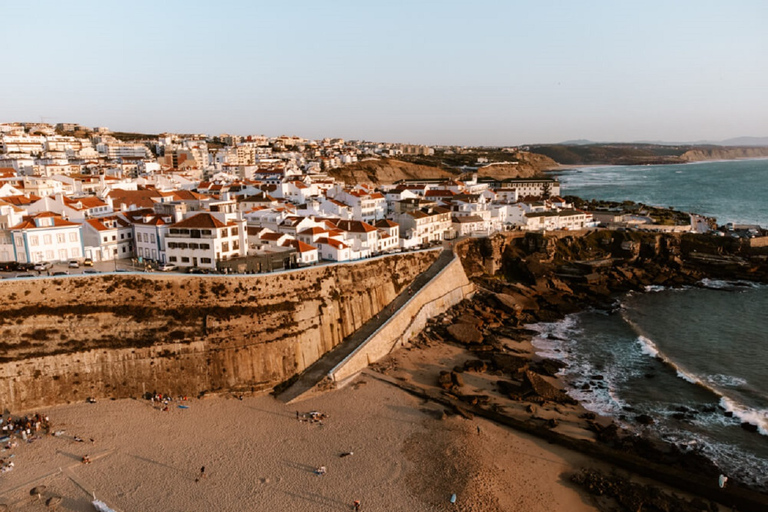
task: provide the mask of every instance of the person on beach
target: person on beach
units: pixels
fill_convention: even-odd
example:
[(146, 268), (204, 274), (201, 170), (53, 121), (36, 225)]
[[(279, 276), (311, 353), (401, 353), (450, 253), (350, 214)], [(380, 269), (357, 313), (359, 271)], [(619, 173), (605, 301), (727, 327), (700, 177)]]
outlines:
[(360, 511), (361, 509), (361, 504), (360, 500), (355, 500), (353, 503), (353, 507), (355, 511)]
[(195, 480), (195, 482), (199, 482), (199, 480), (205, 478), (205, 466), (202, 466), (200, 470), (200, 474), (199, 475)]

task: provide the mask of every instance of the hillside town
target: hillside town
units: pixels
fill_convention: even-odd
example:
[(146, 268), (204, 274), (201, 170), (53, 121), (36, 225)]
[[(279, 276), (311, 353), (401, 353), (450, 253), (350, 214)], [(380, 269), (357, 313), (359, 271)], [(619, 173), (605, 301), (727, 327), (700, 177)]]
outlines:
[(167, 133), (152, 137), (135, 134), (117, 134), (104, 127), (91, 128), (69, 123), (0, 123), (0, 261), (37, 266), (39, 271), (54, 262), (86, 263), (125, 260), (143, 269), (237, 272), (262, 272), (329, 262), (351, 261), (387, 253), (418, 249), (458, 237), (483, 236), (506, 230), (572, 230), (595, 226), (594, 216), (561, 199), (559, 181), (546, 177), (497, 179), (479, 178), (471, 170), (449, 179), (402, 180), (391, 184), (346, 184), (330, 176), (333, 169), (359, 161), (435, 153), (431, 147), (325, 139), (317, 141), (294, 137), (180, 135)]

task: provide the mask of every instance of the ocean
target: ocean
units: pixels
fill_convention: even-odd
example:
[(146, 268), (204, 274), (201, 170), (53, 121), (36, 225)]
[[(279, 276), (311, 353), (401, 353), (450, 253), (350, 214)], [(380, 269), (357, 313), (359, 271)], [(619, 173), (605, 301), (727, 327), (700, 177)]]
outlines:
[(613, 166), (582, 168), (547, 173), (561, 180), (561, 195), (574, 195), (586, 199), (595, 199), (617, 201), (629, 200), (654, 206), (667, 207), (717, 218), (719, 223), (759, 224), (768, 228), (768, 201), (765, 196), (768, 189), (768, 159), (725, 161), (672, 165), (630, 166)]
[[(768, 333), (764, 319), (768, 306), (768, 285), (706, 280), (697, 287), (678, 289), (650, 287), (643, 293), (630, 293), (618, 298), (612, 312), (590, 310), (568, 316), (560, 322), (532, 326), (540, 333), (533, 341), (540, 355), (564, 360), (570, 365), (561, 372), (569, 393), (591, 411), (612, 417), (625, 428), (657, 436), (682, 448), (703, 453), (719, 465), (724, 474), (768, 490)], [(558, 173), (562, 183), (562, 194), (613, 200), (630, 200), (715, 216), (717, 221), (768, 225), (768, 201), (763, 197), (768, 187), (768, 160), (643, 167), (606, 167)], [(641, 414), (651, 417), (654, 423), (643, 426), (636, 420)]]

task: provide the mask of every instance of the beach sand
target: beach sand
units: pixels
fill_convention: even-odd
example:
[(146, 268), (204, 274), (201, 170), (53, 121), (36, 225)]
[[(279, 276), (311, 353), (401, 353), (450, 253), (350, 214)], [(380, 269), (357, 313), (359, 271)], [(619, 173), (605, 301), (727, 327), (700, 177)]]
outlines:
[[(377, 511), (595, 511), (588, 498), (569, 483), (567, 476), (576, 468), (596, 465), (588, 458), (478, 418), (471, 420), (452, 415), (445, 417), (441, 406), (415, 397), (391, 385), (364, 374), (344, 388), (291, 405), (282, 404), (270, 396), (244, 397), (211, 397), (183, 402), (190, 408), (182, 410), (175, 401), (167, 412), (153, 408), (149, 401), (126, 399), (73, 404), (37, 411), (47, 413), (61, 436), (48, 436), (3, 452), (2, 457), (14, 456), (15, 470), (0, 475), (0, 501), (21, 512), (45, 508), (28, 494), (33, 486), (47, 485), (44, 498), (56, 494), (65, 498), (58, 510), (91, 511), (92, 494), (121, 512), (287, 510), (328, 511), (353, 510), (352, 501), (360, 499), (363, 511)], [(328, 415), (322, 425), (296, 419), (296, 414), (315, 410)], [(319, 465), (328, 468), (324, 476), (314, 475)], [(91, 456), (91, 465), (79, 462), (84, 454)], [(457, 494), (456, 504), (450, 504), (451, 494)], [(196, 482), (204, 465), (205, 477)], [(73, 441), (75, 435), (86, 440), (82, 443)]]

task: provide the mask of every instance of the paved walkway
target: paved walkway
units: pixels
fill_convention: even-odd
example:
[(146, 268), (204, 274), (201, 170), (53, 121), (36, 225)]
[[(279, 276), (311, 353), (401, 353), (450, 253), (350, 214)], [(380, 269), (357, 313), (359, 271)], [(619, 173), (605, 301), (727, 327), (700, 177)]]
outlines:
[[(452, 261), (455, 256), (451, 248), (444, 248), (438, 258), (426, 271), (421, 274), (378, 314), (349, 336), (333, 349), (324, 355), (300, 374), (297, 381), (277, 395), (278, 399), (286, 403), (290, 402), (308, 391), (318, 384), (333, 368), (362, 344), (397, 312), (416, 293), (431, 280)], [(413, 290), (413, 294), (409, 293), (409, 288)]]

